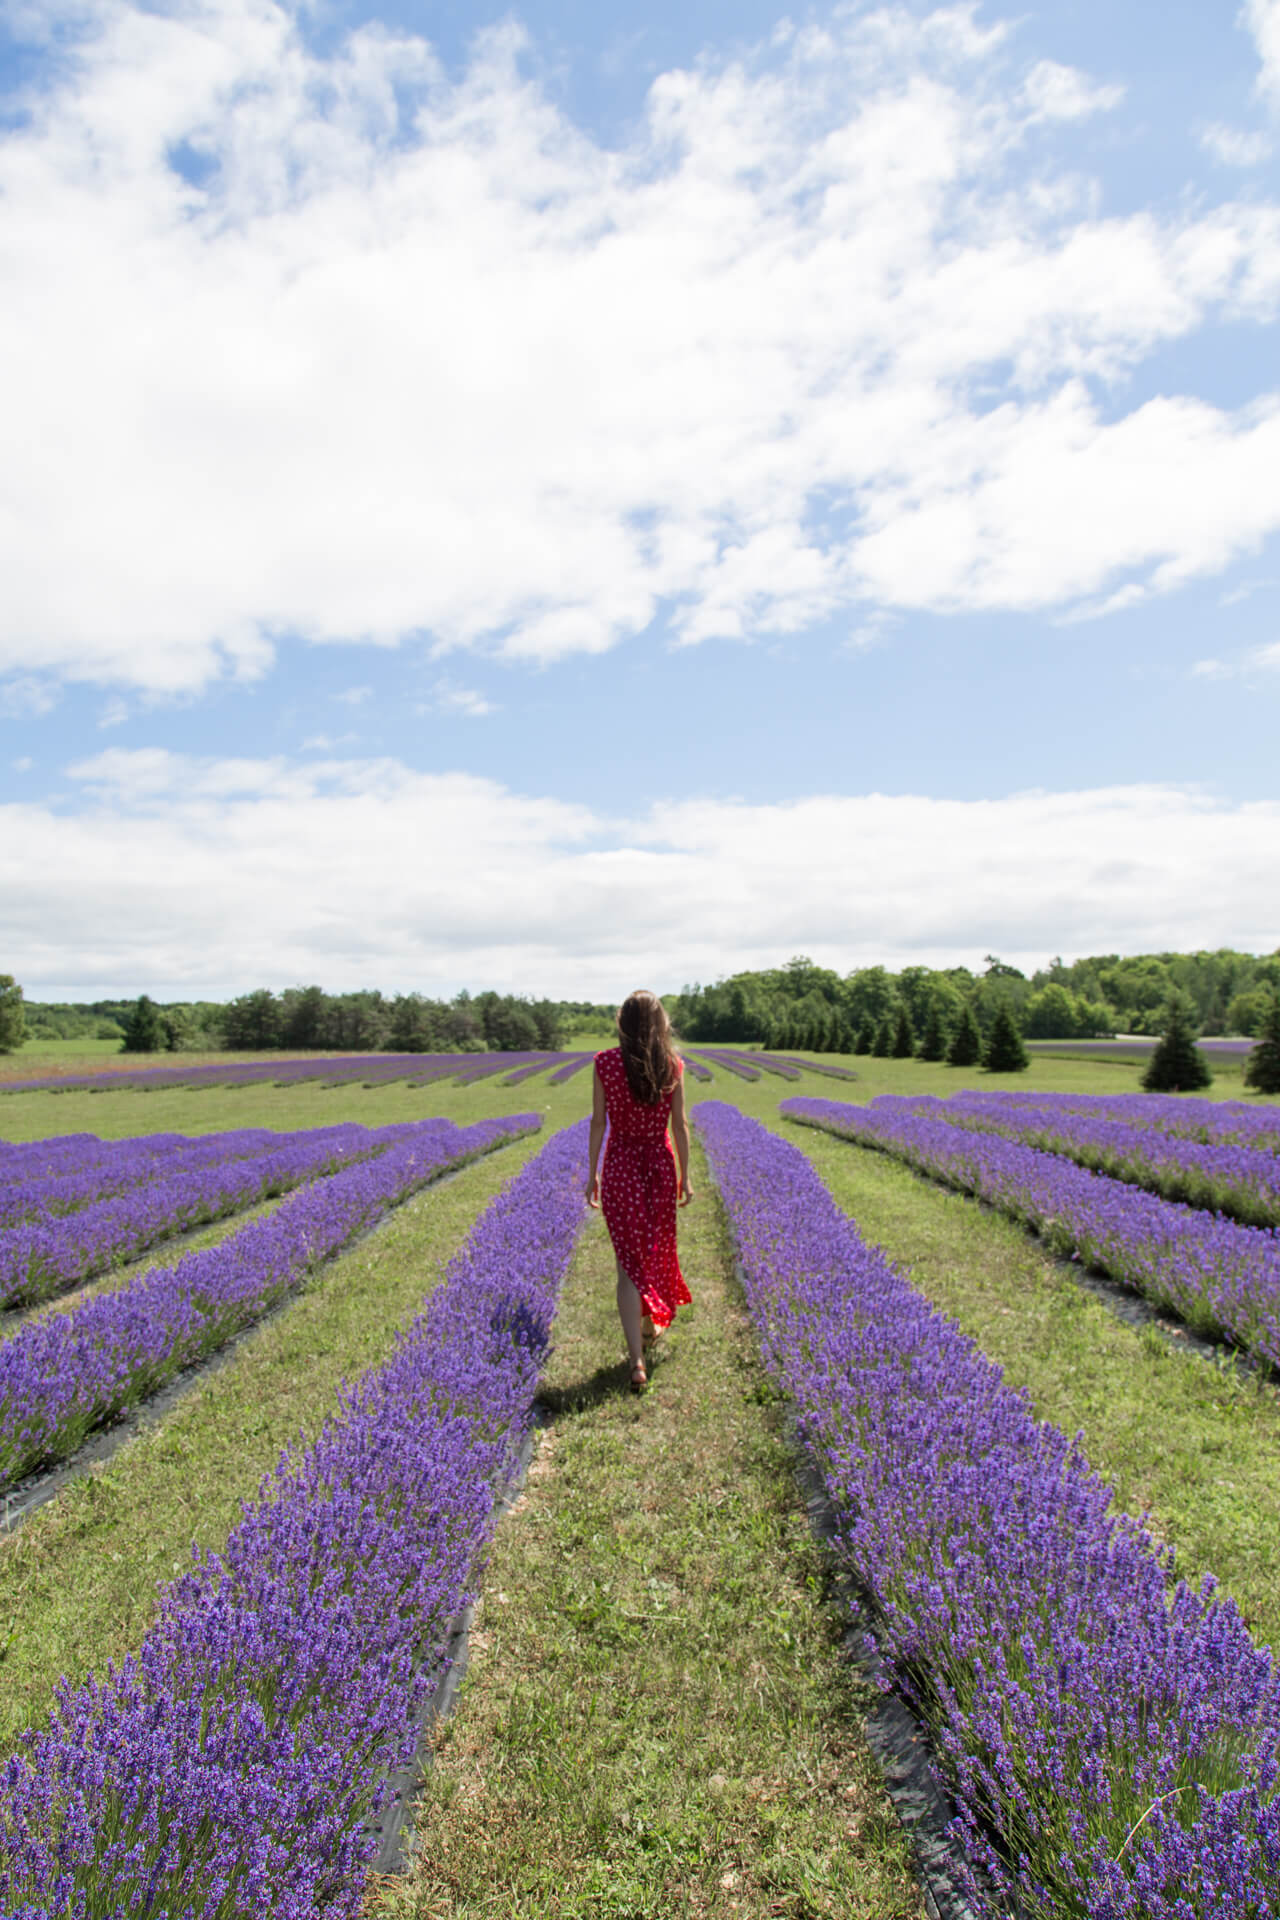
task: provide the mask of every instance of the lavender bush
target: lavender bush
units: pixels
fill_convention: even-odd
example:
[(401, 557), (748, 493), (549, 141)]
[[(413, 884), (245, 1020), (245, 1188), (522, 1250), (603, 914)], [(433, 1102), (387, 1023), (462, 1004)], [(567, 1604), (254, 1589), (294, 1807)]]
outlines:
[(122, 1194), (157, 1176), (257, 1155), (285, 1145), (294, 1137), (257, 1128), (193, 1138), (179, 1135), (156, 1135), (110, 1142), (94, 1141), (91, 1149), (49, 1156), (36, 1168), (0, 1160), (0, 1229), (26, 1222), (48, 1222), (92, 1203)]
[(1055, 1920), (1262, 1920), (1280, 1905), (1280, 1674), (1250, 1639), (1233, 1605), (1175, 1581), (1172, 1562), (1131, 1518), (1110, 1512), (1111, 1490), (1088, 1466), (1077, 1444), (1032, 1417), (1025, 1401), (946, 1317), (934, 1311), (840, 1211), (804, 1155), (728, 1105), (705, 1101), (695, 1113), (739, 1249), (747, 1298), (770, 1369), (794, 1398), (801, 1436), (814, 1453), (840, 1518), (838, 1549), (873, 1595), (882, 1616), (883, 1645), (903, 1690), (932, 1726), (940, 1766), (958, 1803), (957, 1836), (989, 1876), (996, 1897), (971, 1889), (984, 1915), (1019, 1912)]
[[(365, 1053), (348, 1056), (327, 1056), (179, 1065), (159, 1068), (109, 1069), (92, 1073), (0, 1081), (0, 1094), (27, 1091), (69, 1092), (73, 1091), (162, 1090), (169, 1088), (238, 1087), (266, 1084), (293, 1086), (310, 1082), (337, 1085), (359, 1082), (373, 1087), (404, 1079), (412, 1084), (469, 1071), (480, 1059), (491, 1063), (491, 1071), (516, 1068), (532, 1059), (532, 1050), (478, 1055), (474, 1052), (442, 1055)], [(547, 1063), (567, 1058), (564, 1053), (548, 1054)]]
[(197, 1556), (192, 1572), (169, 1588), (139, 1653), (101, 1680), (64, 1688), (49, 1727), (33, 1731), (6, 1768), (0, 1816), (0, 1903), (8, 1920), (263, 1920), (357, 1920), (372, 1846), (365, 1820), (381, 1806), (387, 1775), (413, 1751), (415, 1712), (438, 1674), (449, 1623), (472, 1587), (491, 1525), (493, 1493), (523, 1435), (563, 1276), (583, 1217), (584, 1122), (557, 1135), (486, 1210), (423, 1313), (387, 1362), (347, 1393), (312, 1449), (284, 1455), (220, 1553)]
[(1117, 1095), (1054, 1094), (1012, 1090), (1003, 1097), (1012, 1104), (1029, 1104), (1057, 1111), (1088, 1114), (1160, 1130), (1171, 1135), (1212, 1144), (1234, 1142), (1252, 1148), (1280, 1153), (1280, 1106), (1255, 1104), (1242, 1101), (1217, 1101), (1184, 1095), (1133, 1094)]
[(0, 1307), (9, 1308), (46, 1299), (129, 1260), (171, 1236), (229, 1215), (387, 1148), (404, 1133), (404, 1126), (371, 1130), (351, 1124), (269, 1137), (277, 1144), (255, 1153), (234, 1146), (229, 1156), (175, 1154), (172, 1168), (162, 1159), (124, 1192), (63, 1215), (18, 1225), (0, 1233)]
[(527, 1115), (460, 1128), (440, 1119), (389, 1129), (396, 1137), (381, 1153), (292, 1195), (270, 1217), (250, 1222), (226, 1241), (142, 1275), (127, 1287), (23, 1327), (0, 1347), (0, 1490), (75, 1451), (89, 1431), (149, 1395), (184, 1367), (205, 1357), (300, 1285), (309, 1270), (429, 1178), (541, 1124), (538, 1115)]
[(1219, 1211), (1252, 1225), (1280, 1225), (1280, 1155), (1229, 1141), (1205, 1142), (1122, 1119), (1069, 1111), (1049, 1102), (1020, 1100), (1012, 1103), (1005, 1094), (964, 1091), (944, 1101), (934, 1096), (881, 1096), (870, 1105), (885, 1112), (899, 1105), (904, 1111), (943, 1118), (958, 1126), (989, 1132), (1055, 1153), (1085, 1166), (1193, 1206)]
[(900, 1103), (853, 1106), (808, 1097), (782, 1101), (782, 1114), (889, 1153), (946, 1184), (974, 1194), (1035, 1229), (1052, 1249), (1085, 1262), (1178, 1314), (1198, 1331), (1238, 1342), (1280, 1367), (1280, 1231), (1244, 1226), (1222, 1216), (1177, 1204), (1044, 1152), (995, 1135), (973, 1132), (930, 1114), (911, 1114)]

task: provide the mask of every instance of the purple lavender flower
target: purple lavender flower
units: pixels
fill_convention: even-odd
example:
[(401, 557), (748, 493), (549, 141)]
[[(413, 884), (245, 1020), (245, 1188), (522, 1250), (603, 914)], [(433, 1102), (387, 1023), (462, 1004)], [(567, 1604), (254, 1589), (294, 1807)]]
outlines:
[(142, 1275), (127, 1287), (23, 1327), (0, 1347), (0, 1490), (76, 1450), (88, 1432), (149, 1395), (184, 1367), (206, 1357), (301, 1284), (309, 1270), (430, 1177), (541, 1124), (538, 1115), (484, 1121), (466, 1130), (437, 1119), (390, 1128), (381, 1152), (301, 1189), (267, 1218), (250, 1222), (225, 1241)]
[(1077, 1258), (1175, 1311), (1195, 1330), (1236, 1341), (1280, 1367), (1280, 1231), (1246, 1226), (1217, 1214), (1172, 1202), (1049, 1153), (991, 1134), (973, 1131), (938, 1116), (937, 1110), (913, 1113), (910, 1102), (877, 1100), (864, 1107), (810, 1098), (793, 1098), (780, 1103), (782, 1114), (887, 1152), (945, 1183), (974, 1194), (1036, 1230), (1053, 1250)]
[[(131, 1156), (132, 1142), (121, 1142), (114, 1157), (86, 1156), (84, 1173), (69, 1172), (9, 1188), (10, 1206), (27, 1217), (0, 1233), (0, 1308), (44, 1300), (128, 1260), (171, 1236), (237, 1212), (388, 1147), (404, 1130), (400, 1127), (371, 1130), (350, 1124), (290, 1134), (244, 1133), (211, 1136), (167, 1153), (147, 1151)], [(52, 1210), (44, 1200), (50, 1194), (63, 1201), (83, 1200), (84, 1204)], [(107, 1197), (88, 1197), (97, 1179), (107, 1188)]]
[(559, 1293), (585, 1211), (581, 1191), (586, 1122), (560, 1132), (484, 1212), (441, 1286), (389, 1359), (350, 1390), (312, 1448), (284, 1455), (220, 1553), (197, 1556), (192, 1572), (169, 1588), (139, 1653), (98, 1681), (64, 1687), (49, 1726), (32, 1731), (5, 1769), (0, 1814), (0, 1898), (6, 1913), (60, 1920), (176, 1920), (180, 1914), (270, 1915), (273, 1920), (357, 1920), (371, 1844), (365, 1821), (381, 1804), (388, 1774), (413, 1750), (415, 1712), (440, 1670), (449, 1623), (473, 1588), (492, 1522), (493, 1494), (523, 1436)]
[(958, 1835), (995, 1882), (997, 1908), (975, 1887), (979, 1910), (1067, 1920), (1258, 1920), (1280, 1908), (1280, 1673), (1251, 1640), (1233, 1604), (1174, 1580), (1172, 1562), (1132, 1519), (1112, 1511), (1112, 1489), (1090, 1469), (1078, 1445), (1032, 1416), (1026, 1402), (947, 1317), (935, 1311), (838, 1208), (804, 1154), (725, 1103), (703, 1102), (694, 1111), (736, 1239), (747, 1300), (770, 1369), (794, 1398), (800, 1434), (815, 1456), (841, 1523), (836, 1545), (880, 1608), (882, 1643), (902, 1689), (932, 1727), (938, 1763), (959, 1806)]

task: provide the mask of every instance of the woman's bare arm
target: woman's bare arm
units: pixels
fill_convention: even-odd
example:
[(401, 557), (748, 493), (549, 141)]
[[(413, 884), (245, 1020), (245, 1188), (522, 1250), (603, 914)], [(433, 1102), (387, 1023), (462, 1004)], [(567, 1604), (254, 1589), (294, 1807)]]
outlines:
[(693, 1198), (693, 1192), (689, 1179), (690, 1133), (685, 1101), (683, 1073), (677, 1079), (672, 1098), (670, 1121), (680, 1172), (680, 1205), (686, 1205)]
[(593, 1070), (593, 1103), (589, 1139), (589, 1170), (585, 1193), (588, 1204), (594, 1208), (599, 1208), (599, 1159), (605, 1133), (606, 1119), (606, 1105), (604, 1089), (597, 1066)]

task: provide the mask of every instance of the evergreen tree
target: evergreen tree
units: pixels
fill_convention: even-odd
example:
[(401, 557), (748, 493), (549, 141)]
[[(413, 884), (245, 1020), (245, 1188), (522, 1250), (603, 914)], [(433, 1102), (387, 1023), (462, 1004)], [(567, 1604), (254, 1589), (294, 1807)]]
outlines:
[(930, 1003), (924, 1028), (917, 1051), (920, 1059), (931, 1062), (939, 1062), (946, 1059), (948, 1036), (941, 1006), (936, 996)]
[(169, 1029), (160, 1009), (143, 993), (134, 1004), (125, 1020), (122, 1050), (131, 1053), (141, 1053), (167, 1050), (169, 1042)]
[(896, 1058), (904, 1058), (913, 1057), (915, 1050), (915, 1037), (909, 1012), (904, 1002), (899, 1008), (893, 1028), (892, 1056)]
[(1024, 1070), (1030, 1065), (1029, 1058), (1010, 1008), (1002, 1003), (997, 1009), (983, 1055), (982, 1065), (990, 1072), (1011, 1072)]
[(960, 1017), (951, 1035), (946, 1054), (947, 1063), (952, 1066), (968, 1067), (978, 1064), (982, 1053), (982, 1038), (972, 1006), (966, 1001)]
[(1162, 1036), (1141, 1079), (1143, 1088), (1150, 1092), (1196, 1091), (1211, 1085), (1212, 1075), (1205, 1059), (1198, 1049), (1192, 1019), (1186, 1002), (1176, 998), (1168, 1002)]
[(875, 1028), (871, 1020), (866, 1020), (857, 1029), (852, 1050), (855, 1055), (870, 1055), (873, 1050), (875, 1035)]
[(23, 992), (12, 975), (0, 974), (0, 1053), (15, 1051), (22, 1046), (26, 1037)]
[(1280, 993), (1274, 993), (1271, 997), (1270, 1005), (1263, 1017), (1257, 1041), (1245, 1067), (1244, 1084), (1263, 1094), (1280, 1094)]
[(886, 1014), (877, 1026), (871, 1048), (872, 1055), (879, 1058), (886, 1058), (891, 1056), (893, 1050), (894, 1032), (894, 1022), (892, 1016)]

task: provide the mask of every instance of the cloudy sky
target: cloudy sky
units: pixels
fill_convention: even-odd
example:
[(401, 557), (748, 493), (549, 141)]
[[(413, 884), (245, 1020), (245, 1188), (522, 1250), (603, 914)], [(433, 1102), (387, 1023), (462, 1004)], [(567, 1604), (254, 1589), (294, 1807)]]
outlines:
[(34, 999), (114, 992), (193, 997), (303, 981), (449, 992), (462, 984), (611, 997), (644, 979), (661, 989), (805, 951), (833, 965), (1018, 959), (1168, 946), (1280, 944), (1280, 0), (1044, 0), (1032, 5), (853, 4), (785, 14), (763, 0), (536, 0), (513, 11), (320, 0), (295, 10), (263, 0), (11, 0), (0, 29), (0, 955)]

